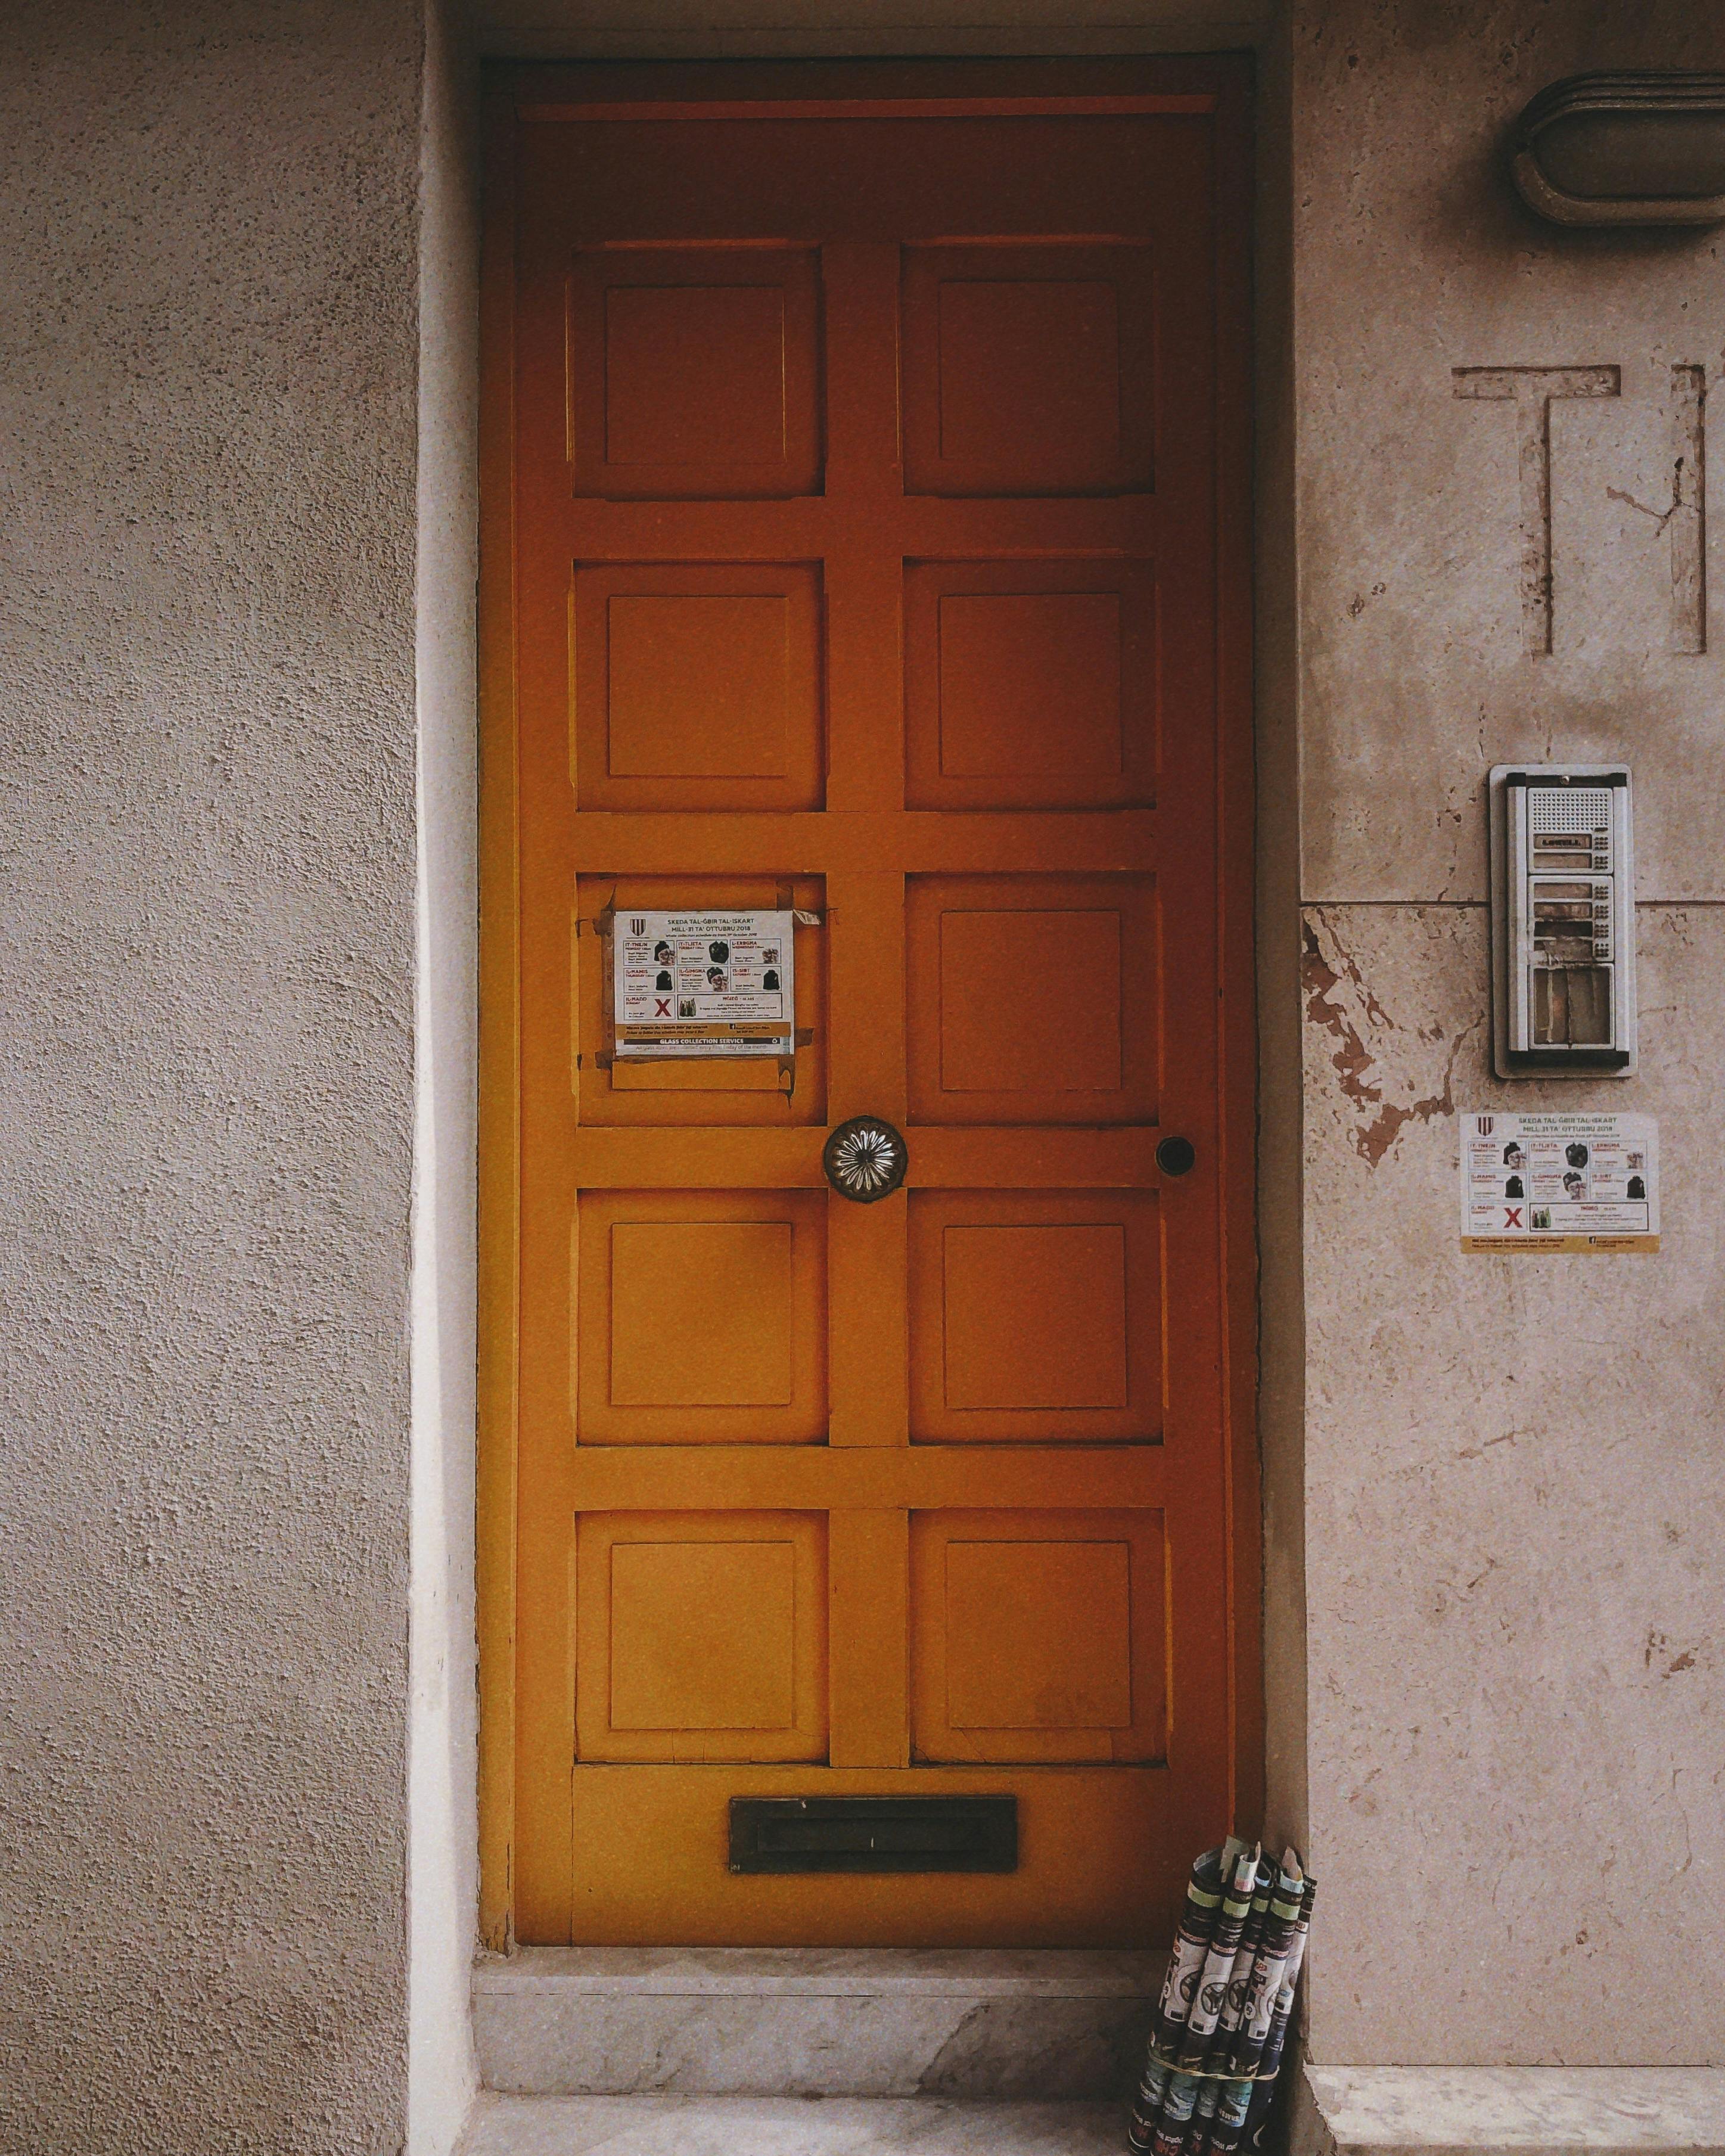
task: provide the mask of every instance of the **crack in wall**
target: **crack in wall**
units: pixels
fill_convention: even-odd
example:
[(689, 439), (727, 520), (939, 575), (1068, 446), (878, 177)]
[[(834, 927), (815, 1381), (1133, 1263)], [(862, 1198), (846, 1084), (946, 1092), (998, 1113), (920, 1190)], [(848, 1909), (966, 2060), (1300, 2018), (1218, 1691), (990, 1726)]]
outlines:
[(1609, 486), (1605, 490), (1607, 499), (1628, 506), (1654, 521), (1656, 531), (1662, 534), (1671, 519), (1686, 505), (1681, 487), (1683, 460), (1681, 457), (1676, 460), (1672, 500), (1664, 511), (1643, 503), (1626, 490)]

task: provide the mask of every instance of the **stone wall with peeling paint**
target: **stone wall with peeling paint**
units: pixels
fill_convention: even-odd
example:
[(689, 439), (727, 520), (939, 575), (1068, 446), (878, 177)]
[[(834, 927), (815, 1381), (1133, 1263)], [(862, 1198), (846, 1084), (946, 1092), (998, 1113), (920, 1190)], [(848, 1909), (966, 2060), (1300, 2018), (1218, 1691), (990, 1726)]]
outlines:
[[(1725, 1953), (1725, 1671), (1717, 1625), (1725, 1560), (1725, 608), (1713, 606), (1710, 651), (1695, 652), (1693, 580), (1700, 501), (1683, 455), (1684, 397), (1725, 373), (1725, 244), (1716, 233), (1564, 234), (1523, 211), (1507, 178), (1505, 132), (1533, 91), (1561, 75), (1607, 66), (1725, 67), (1725, 25), (1681, 0), (1617, 10), (1565, 0), (1341, 0), (1295, 8), (1293, 103), (1305, 1060), (1306, 1512), (1312, 1856), (1322, 1881), (1310, 2010), (1319, 2061), (1717, 2063), (1725, 2038), (1711, 1988), (1670, 1982)], [(1490, 1075), (1484, 777), (1494, 761), (1622, 756), (1636, 774), (1642, 1070), (1634, 1081), (1502, 1085)], [(1464, 1257), (1457, 1226), (1457, 1111), (1560, 1103), (1657, 1114), (1665, 1160), (1664, 1250), (1654, 1258)], [(1551, 408), (1550, 648), (1532, 634), (1514, 407), (1458, 392), (1457, 370), (1538, 367), (1617, 371)], [(1725, 488), (1714, 482), (1713, 530), (1725, 534)], [(1704, 555), (1725, 594), (1725, 549)]]

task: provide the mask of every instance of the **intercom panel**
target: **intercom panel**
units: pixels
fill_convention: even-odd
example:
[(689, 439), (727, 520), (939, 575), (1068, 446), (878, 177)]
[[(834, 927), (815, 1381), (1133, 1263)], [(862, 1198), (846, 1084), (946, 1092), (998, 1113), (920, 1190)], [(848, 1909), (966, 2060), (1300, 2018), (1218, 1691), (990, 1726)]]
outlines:
[(1636, 1036), (1631, 790), (1629, 768), (1620, 765), (1497, 766), (1490, 783), (1495, 1068), (1501, 1077), (1538, 1075), (1629, 1075), (1635, 1070)]

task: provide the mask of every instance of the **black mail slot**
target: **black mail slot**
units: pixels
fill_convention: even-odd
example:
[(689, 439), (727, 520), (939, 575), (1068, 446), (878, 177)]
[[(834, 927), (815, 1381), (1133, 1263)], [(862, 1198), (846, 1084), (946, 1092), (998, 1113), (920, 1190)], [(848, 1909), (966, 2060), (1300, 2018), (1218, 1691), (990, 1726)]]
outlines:
[(1011, 1796), (905, 1798), (737, 1798), (731, 1800), (729, 1869), (737, 1873), (1004, 1872), (1015, 1871), (1018, 1863), (1016, 1799)]

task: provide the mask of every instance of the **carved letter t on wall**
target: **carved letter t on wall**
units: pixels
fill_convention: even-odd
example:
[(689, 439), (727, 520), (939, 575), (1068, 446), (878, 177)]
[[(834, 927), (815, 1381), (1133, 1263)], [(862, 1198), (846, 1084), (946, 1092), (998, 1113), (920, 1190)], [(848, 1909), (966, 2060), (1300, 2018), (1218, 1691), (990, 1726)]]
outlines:
[(1476, 367), (1453, 369), (1455, 397), (1462, 398), (1514, 401), (1517, 406), (1521, 506), (1522, 617), (1526, 649), (1532, 656), (1549, 655), (1553, 649), (1550, 407), (1554, 398), (1617, 398), (1620, 389), (1620, 369), (1615, 366)]

